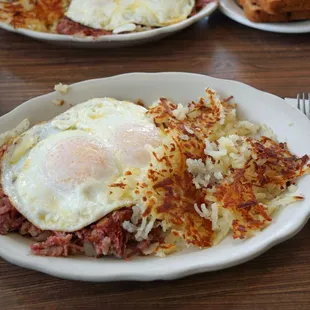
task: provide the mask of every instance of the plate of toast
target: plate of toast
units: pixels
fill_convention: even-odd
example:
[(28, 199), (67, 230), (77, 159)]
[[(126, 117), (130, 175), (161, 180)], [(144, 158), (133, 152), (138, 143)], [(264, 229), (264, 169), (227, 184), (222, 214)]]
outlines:
[(287, 33), (305, 33), (310, 32), (310, 0), (220, 0), (220, 6), (221, 10), (225, 15), (238, 22), (247, 26), (258, 29), (272, 32)]

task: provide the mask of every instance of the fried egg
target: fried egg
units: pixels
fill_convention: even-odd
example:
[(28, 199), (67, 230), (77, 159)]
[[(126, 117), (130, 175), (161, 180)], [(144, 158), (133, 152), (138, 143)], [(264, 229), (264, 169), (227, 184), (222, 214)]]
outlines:
[(4, 192), (9, 198), (14, 207), (36, 226), (44, 230), (51, 230), (71, 232), (78, 230), (98, 220), (110, 212), (122, 207), (134, 204), (128, 195), (123, 199), (112, 200), (110, 196), (109, 186), (128, 173), (131, 169), (135, 169), (135, 182), (139, 182), (151, 161), (149, 150), (149, 146), (156, 147), (160, 145), (162, 140), (162, 135), (151, 120), (145, 115), (146, 109), (130, 102), (120, 101), (110, 98), (100, 98), (87, 101), (72, 108), (48, 122), (36, 125), (24, 133), (11, 144), (2, 158), (1, 167), (1, 184)]
[(177, 23), (187, 18), (191, 13), (195, 4), (195, 0), (94, 0), (90, 1), (78, 0), (72, 0), (68, 10), (65, 15), (72, 20), (81, 24), (87, 26), (97, 29), (102, 29), (116, 33), (130, 31), (134, 31), (137, 25), (141, 25), (151, 27), (162, 27)]

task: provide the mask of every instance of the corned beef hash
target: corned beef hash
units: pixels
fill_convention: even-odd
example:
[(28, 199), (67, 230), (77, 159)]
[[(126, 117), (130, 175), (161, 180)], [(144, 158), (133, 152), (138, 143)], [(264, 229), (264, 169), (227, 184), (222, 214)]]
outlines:
[(136, 255), (152, 255), (163, 256), (186, 247), (206, 248), (217, 244), (231, 232), (234, 239), (244, 239), (254, 235), (272, 222), (272, 214), (278, 209), (303, 198), (298, 192), (295, 183), (297, 178), (309, 172), (308, 156), (298, 157), (290, 153), (286, 143), (278, 143), (269, 128), (238, 119), (235, 104), (231, 103), (232, 98), (222, 99), (212, 89), (207, 89), (203, 97), (186, 105), (176, 104), (162, 97), (148, 109), (134, 103), (108, 98), (96, 98), (77, 105), (51, 120), (26, 129), (27, 121), (17, 128), (0, 136), (2, 143), (0, 150), (0, 234), (5, 235), (13, 231), (33, 239), (31, 250), (34, 255), (65, 256), (81, 253), (97, 257), (109, 255), (126, 258)]
[(110, 34), (115, 34), (137, 32), (170, 25), (178, 23), (199, 12), (202, 8), (214, 0), (103, 0), (93, 0), (89, 1), (83, 0), (0, 0), (0, 21), (10, 24), (16, 28), (26, 28), (37, 31), (64, 34), (68, 35), (91, 36), (95, 37)]

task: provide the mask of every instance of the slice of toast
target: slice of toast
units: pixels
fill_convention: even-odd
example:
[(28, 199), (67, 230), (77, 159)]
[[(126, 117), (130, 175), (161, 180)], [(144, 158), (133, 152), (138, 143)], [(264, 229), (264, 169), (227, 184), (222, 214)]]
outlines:
[[(306, 10), (310, 10), (310, 0), (256, 0), (257, 4), (266, 12), (270, 14), (274, 14), (286, 12), (301, 11)], [(243, 2), (243, 0), (240, 1)]]
[(300, 11), (285, 12), (276, 14), (269, 14), (263, 10), (261, 6), (257, 3), (257, 0), (242, 0), (243, 4), (244, 13), (245, 15), (250, 21), (259, 23), (278, 22), (286, 22), (304, 20), (310, 19), (310, 10)]

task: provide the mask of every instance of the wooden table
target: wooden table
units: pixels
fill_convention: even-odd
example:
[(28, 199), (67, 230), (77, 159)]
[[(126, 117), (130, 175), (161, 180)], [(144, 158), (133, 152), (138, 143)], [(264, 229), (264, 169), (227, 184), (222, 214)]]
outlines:
[[(83, 80), (137, 71), (153, 72), (160, 71), (186, 71), (206, 74), (216, 77), (239, 80), (282, 97), (295, 97), (299, 91), (310, 91), (310, 35), (286, 35), (263, 32), (244, 27), (217, 13), (208, 22), (204, 21), (178, 34), (157, 43), (131, 48), (121, 48), (117, 50), (76, 50), (43, 44), (18, 35), (0, 31), (0, 116), (28, 99), (51, 91), (55, 83), (60, 81), (68, 84)], [(158, 308), (190, 309), (195, 308), (263, 309), (280, 308), (310, 309), (310, 225), (307, 225), (296, 237), (275, 247), (256, 259), (240, 266), (221, 271), (197, 275), (176, 281), (145, 283), (126, 282), (102, 284), (84, 283), (62, 280), (33, 271), (27, 270), (11, 265), (0, 259), (0, 309), (13, 309), (26, 308), (30, 309), (99, 308), (109, 309), (122, 307), (147, 309)]]

